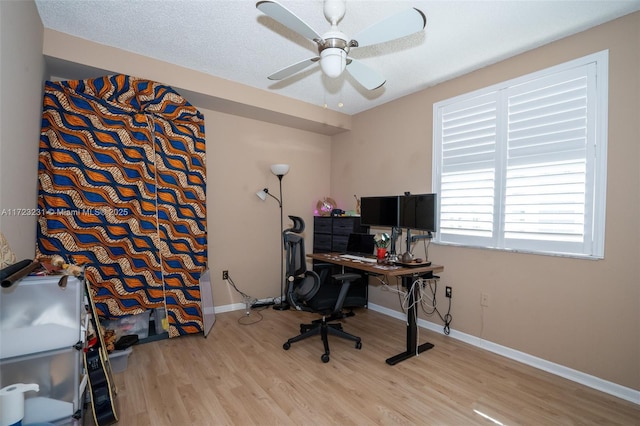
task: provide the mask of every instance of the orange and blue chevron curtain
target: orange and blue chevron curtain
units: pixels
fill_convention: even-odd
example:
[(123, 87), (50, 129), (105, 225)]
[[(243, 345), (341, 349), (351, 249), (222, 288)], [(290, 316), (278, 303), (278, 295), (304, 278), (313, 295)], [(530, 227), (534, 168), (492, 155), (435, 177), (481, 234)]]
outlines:
[(36, 255), (45, 258), (58, 253), (86, 266), (84, 275), (90, 281), (99, 314), (110, 319), (141, 313), (152, 308), (166, 308), (170, 337), (201, 332), (203, 328), (199, 280), (207, 265), (205, 142), (204, 116), (170, 87), (155, 82), (123, 75), (114, 75), (94, 79), (45, 83), (38, 172), (38, 207), (41, 213), (38, 222)]

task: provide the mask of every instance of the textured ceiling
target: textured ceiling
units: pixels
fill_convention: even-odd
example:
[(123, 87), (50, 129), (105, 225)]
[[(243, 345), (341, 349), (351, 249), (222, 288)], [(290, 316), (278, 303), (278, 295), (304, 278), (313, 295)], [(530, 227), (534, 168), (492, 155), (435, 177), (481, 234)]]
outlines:
[[(350, 114), (354, 114), (586, 29), (640, 9), (640, 0), (574, 0), (534, 1), (516, 0), (436, 1), (426, 0), (404, 1), (374, 1), (348, 0), (346, 15), (339, 25), (340, 30), (350, 36), (392, 14), (410, 7), (415, 7), (426, 13), (427, 25), (423, 32), (381, 45), (352, 49), (350, 54), (381, 73), (387, 81), (384, 87), (367, 92), (346, 73), (336, 79), (328, 79), (315, 65), (285, 80), (277, 82), (268, 80), (266, 76), (289, 65), (316, 55), (317, 51), (314, 43), (289, 30), (257, 10), (253, 0), (36, 0), (38, 10), (45, 27), (95, 42), (115, 47), (307, 102)], [(290, 1), (282, 0), (283, 4), (321, 34), (329, 29), (320, 0)]]

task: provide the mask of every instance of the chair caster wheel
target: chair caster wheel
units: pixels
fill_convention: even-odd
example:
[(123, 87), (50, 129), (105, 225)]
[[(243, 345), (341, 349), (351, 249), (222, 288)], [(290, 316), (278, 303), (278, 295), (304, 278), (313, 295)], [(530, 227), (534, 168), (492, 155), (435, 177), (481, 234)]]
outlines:
[(321, 357), (322, 362), (324, 363), (328, 363), (330, 359), (329, 356), (330, 355), (325, 354), (324, 353)]
[(355, 347), (356, 349), (360, 350), (362, 347), (362, 343), (360, 342), (356, 342)]
[(292, 345), (288, 342), (285, 342), (283, 345), (283, 349), (285, 350), (289, 350), (291, 346)]

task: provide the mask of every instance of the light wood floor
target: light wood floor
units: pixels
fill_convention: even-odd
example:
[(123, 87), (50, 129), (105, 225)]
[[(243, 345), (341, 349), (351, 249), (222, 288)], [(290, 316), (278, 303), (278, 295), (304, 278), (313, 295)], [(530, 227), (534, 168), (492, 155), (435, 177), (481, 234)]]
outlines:
[[(435, 343), (434, 349), (394, 366), (386, 365), (385, 359), (402, 351), (405, 344), (404, 322), (365, 309), (344, 322), (345, 330), (360, 336), (363, 342), (362, 350), (355, 349), (353, 343), (336, 338), (330, 339), (331, 361), (324, 365), (320, 360), (322, 345), (318, 337), (294, 344), (287, 352), (281, 345), (298, 332), (298, 323), (317, 318), (311, 314), (266, 309), (247, 318), (240, 311), (218, 314), (214, 328), (206, 339), (201, 335), (181, 337), (134, 346), (125, 372), (115, 374), (114, 380), (118, 388), (119, 425), (338, 425), (494, 425), (485, 415), (505, 425), (640, 425), (640, 406), (625, 401), (474, 347), (446, 336), (420, 329), (420, 341)], [(251, 325), (242, 325), (238, 322), (256, 320), (261, 314), (262, 320)]]

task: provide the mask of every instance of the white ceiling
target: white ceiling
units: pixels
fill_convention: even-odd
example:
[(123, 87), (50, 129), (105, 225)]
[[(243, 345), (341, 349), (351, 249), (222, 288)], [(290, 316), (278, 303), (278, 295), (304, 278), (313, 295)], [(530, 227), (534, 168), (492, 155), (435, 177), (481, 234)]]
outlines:
[[(336, 79), (328, 79), (315, 65), (285, 80), (276, 82), (266, 79), (268, 75), (289, 65), (317, 55), (316, 44), (289, 30), (256, 9), (255, 0), (35, 0), (44, 27), (96, 42), (115, 47), (314, 104), (321, 105), (348, 114), (354, 114), (586, 29), (640, 9), (640, 0), (540, 0), (410, 1), (348, 0), (346, 15), (339, 25), (340, 30), (350, 36), (394, 13), (414, 6), (425, 13), (428, 24), (423, 32), (381, 45), (352, 49), (350, 54), (383, 74), (387, 81), (384, 87), (368, 92), (345, 73)], [(282, 0), (283, 4), (321, 34), (330, 28), (324, 17), (321, 0), (290, 1)]]

